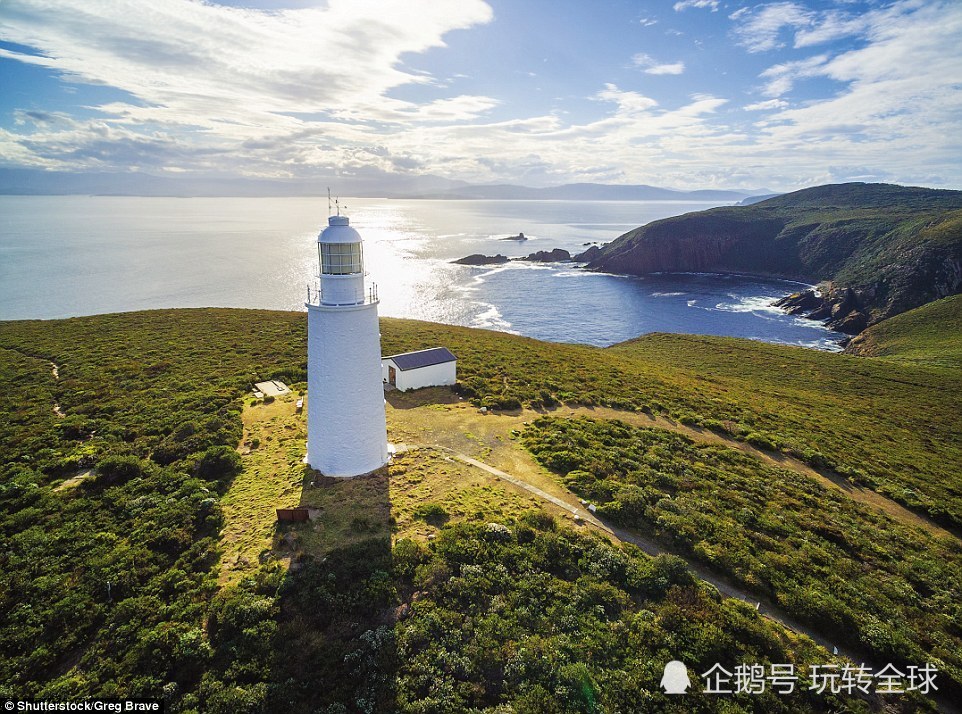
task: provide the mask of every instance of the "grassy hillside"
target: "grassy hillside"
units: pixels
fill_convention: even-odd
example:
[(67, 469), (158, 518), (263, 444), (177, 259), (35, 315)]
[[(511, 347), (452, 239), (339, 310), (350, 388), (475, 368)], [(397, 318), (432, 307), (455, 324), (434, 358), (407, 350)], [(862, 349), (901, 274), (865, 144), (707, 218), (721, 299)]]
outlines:
[[(657, 666), (643, 664), (676, 652), (705, 670), (714, 662), (813, 662), (828, 656), (736, 603), (722, 601), (671, 558), (657, 560), (571, 532), (537, 514), (477, 512), (441, 528), (435, 541), (387, 541), (397, 523), (350, 519), (351, 539), (288, 571), (271, 556), (239, 583), (220, 588), (218, 541), (232, 503), (222, 503), (238, 476), (243, 396), (253, 379), (305, 380), (306, 320), (302, 313), (209, 309), (142, 312), (59, 320), (0, 323), (0, 691), (9, 696), (164, 695), (174, 711), (455, 711), (618, 711), (659, 686)], [(890, 360), (870, 360), (730, 339), (655, 335), (607, 349), (547, 343), (500, 333), (385, 318), (381, 328), (385, 353), (445, 344), (459, 356), (460, 392), (480, 406), (545, 409), (562, 402), (645, 410), (827, 465), (952, 525), (962, 524), (960, 371)], [(823, 602), (840, 621), (857, 623), (858, 641), (881, 659), (951, 648), (959, 633), (953, 556), (917, 535), (874, 521), (809, 485), (783, 484), (777, 502), (812, 518), (793, 517), (780, 526), (810, 544), (795, 550), (853, 568), (904, 615), (907, 631), (865, 624), (881, 615), (845, 592), (808, 592), (813, 575), (799, 568), (795, 603)], [(785, 584), (759, 567), (799, 556), (777, 548), (778, 533), (756, 504), (720, 500), (706, 488), (719, 455), (668, 445), (653, 464), (680, 481), (658, 487), (690, 489), (741, 542), (759, 540), (731, 570), (751, 586), (785, 594)], [(805, 690), (796, 699), (745, 697), (736, 702), (747, 711), (826, 711), (843, 703)], [(668, 509), (660, 527), (680, 535), (706, 528), (697, 508)], [(753, 493), (779, 474), (751, 460), (735, 463), (739, 483)], [(385, 479), (377, 514), (394, 513), (392, 483)], [(721, 547), (704, 530), (697, 552), (707, 559)], [(959, 685), (954, 660), (946, 654), (942, 675)], [(731, 702), (706, 697), (705, 711), (723, 710)], [(838, 522), (819, 521), (820, 508), (837, 508)], [(683, 710), (661, 696), (650, 705), (665, 711)], [(843, 705), (869, 711), (872, 705), (848, 700)], [(276, 439), (289, 452), (297, 439)], [(912, 711), (919, 700), (897, 701)]]
[(729, 338), (665, 334), (653, 334), (605, 349), (574, 345), (545, 344), (531, 339), (436, 325), (398, 322), (385, 322), (382, 334), (386, 349), (401, 351), (422, 345), (445, 344), (459, 356), (459, 379), (463, 393), (484, 405), (509, 408), (524, 404), (547, 408), (559, 402), (603, 405), (632, 410), (648, 410), (800, 458), (817, 467), (829, 467), (951, 525), (962, 526), (962, 421), (958, 418), (962, 374)]
[(861, 334), (848, 345), (846, 353), (864, 356), (882, 357), (903, 362), (962, 369), (962, 296), (952, 296), (886, 320), (870, 328)]
[(761, 274), (813, 282), (827, 281), (854, 290), (854, 302), (870, 324), (962, 290), (962, 192), (875, 184), (842, 184), (807, 189), (746, 206), (719, 208), (661, 220), (630, 231), (605, 247), (589, 267), (607, 271), (634, 274), (664, 271), (707, 271)]
[[(443, 344), (459, 356), (459, 389), (480, 405), (502, 408), (547, 407), (563, 402), (652, 411), (794, 455), (817, 467), (828, 466), (947, 523), (962, 527), (962, 421), (958, 418), (962, 373), (728, 338), (654, 334), (605, 349), (550, 343), (501, 333), (386, 318), (382, 322), (382, 346), (385, 354)], [(209, 445), (240, 436), (235, 396), (255, 378), (305, 379), (305, 320), (302, 313), (209, 309), (131, 313), (48, 322), (35, 321), (0, 323), (0, 348), (44, 386), (44, 399), (57, 398), (68, 419), (24, 401), (15, 391), (0, 395), (5, 411), (18, 417), (0, 430), (0, 451), (32, 449), (33, 465), (55, 475), (93, 462), (99, 454), (135, 451), (167, 464)], [(206, 415), (182, 429), (181, 411), (198, 409)], [(38, 444), (30, 424), (51, 430), (55, 437)], [(60, 365), (60, 380), (55, 382), (44, 359)], [(43, 359), (24, 360), (24, 353)]]

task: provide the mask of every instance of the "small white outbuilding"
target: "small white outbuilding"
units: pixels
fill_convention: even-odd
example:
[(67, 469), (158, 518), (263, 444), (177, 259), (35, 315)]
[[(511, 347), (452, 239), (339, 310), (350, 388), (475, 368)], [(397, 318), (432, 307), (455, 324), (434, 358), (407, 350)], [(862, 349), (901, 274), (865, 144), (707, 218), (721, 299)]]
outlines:
[(382, 357), (382, 377), (384, 383), (403, 391), (430, 386), (454, 385), (456, 381), (456, 357), (447, 348), (438, 347), (418, 351)]

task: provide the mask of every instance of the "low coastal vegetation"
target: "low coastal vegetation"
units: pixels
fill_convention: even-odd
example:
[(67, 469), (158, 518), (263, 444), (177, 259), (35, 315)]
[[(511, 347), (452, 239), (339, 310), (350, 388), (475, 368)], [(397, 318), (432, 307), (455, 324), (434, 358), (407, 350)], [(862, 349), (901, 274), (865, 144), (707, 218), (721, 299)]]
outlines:
[(520, 438), (545, 467), (561, 475), (567, 487), (598, 505), (598, 513), (618, 524), (654, 536), (755, 591), (770, 597), (793, 616), (834, 635), (836, 644), (850, 646), (880, 662), (893, 662), (903, 667), (922, 661), (937, 661), (957, 696), (962, 696), (962, 563), (956, 537), (937, 538), (920, 529), (906, 526), (796, 472), (765, 465), (757, 459), (729, 447), (694, 443), (685, 436), (661, 430), (637, 428), (618, 421), (542, 417), (530, 424)]
[(856, 483), (863, 484), (951, 526), (962, 527), (962, 421), (958, 417), (962, 387), (962, 372), (953, 370), (857, 358), (792, 347), (717, 337), (665, 334), (653, 334), (605, 349), (576, 345), (546, 344), (532, 339), (460, 328), (400, 321), (385, 321), (381, 337), (393, 352), (445, 343), (459, 358), (459, 387), (465, 396), (486, 407), (517, 410), (521, 405), (545, 410), (562, 403), (608, 406), (633, 411), (649, 411), (740, 439), (758, 447), (795, 456), (817, 468), (829, 468)]
[[(488, 512), (482, 498), (472, 499), (472, 513), (445, 521), (453, 508), (409, 505), (403, 523), (422, 524), (438, 537), (391, 540), (394, 514), (345, 524), (346, 543), (324, 543), (288, 570), (270, 554), (238, 582), (218, 582), (225, 499), (241, 470), (242, 411), (251, 381), (276, 378), (294, 384), (305, 380), (304, 314), (200, 308), (0, 324), (0, 538), (0, 692), (8, 697), (165, 696), (173, 711), (379, 710), (428, 711), (613, 711), (658, 688), (658, 658), (686, 656), (691, 664), (825, 660), (826, 653), (695, 581), (678, 560), (618, 548), (534, 514)], [(950, 525), (962, 525), (962, 435), (958, 416), (959, 372), (923, 359), (866, 359), (721, 338), (654, 335), (607, 349), (545, 343), (499, 333), (385, 318), (381, 333), (385, 353), (444, 344), (459, 356), (459, 389), (464, 399), (496, 410), (547, 409), (564, 402), (656, 414), (793, 455), (871, 486)], [(675, 437), (627, 432), (659, 453), (656, 467), (677, 481), (653, 484), (634, 502), (640, 509), (665, 507), (655, 528), (746, 583), (851, 624), (857, 641), (883, 656), (910, 658), (926, 646), (937, 647), (949, 681), (959, 681), (951, 646), (958, 641), (956, 557), (940, 543), (881, 520), (828, 493), (721, 449), (708, 452)], [(844, 588), (812, 583), (827, 561), (870, 584), (906, 622), (894, 623)], [(841, 704), (806, 690), (795, 697), (742, 697), (735, 702), (747, 711), (826, 711)], [(737, 492), (730, 503), (709, 492), (712, 477), (783, 506), (776, 520)], [(793, 580), (780, 574), (797, 556), (775, 544), (780, 529), (813, 559)], [(616, 487), (604, 507), (616, 519), (634, 471), (614, 471), (602, 481)], [(667, 507), (687, 490), (711, 515)], [(705, 711), (724, 710), (732, 700), (705, 697)], [(588, 421), (578, 422), (589, 447), (600, 437)], [(869, 711), (873, 703), (846, 697), (845, 706)], [(660, 697), (651, 707), (674, 712), (679, 706)], [(619, 438), (610, 448), (642, 448)], [(739, 559), (725, 561), (728, 538)], [(913, 711), (921, 700), (898, 699)]]
[[(207, 712), (265, 711), (376, 712), (606, 712), (654, 708), (668, 712), (691, 711), (690, 703), (671, 702), (658, 690), (664, 662), (680, 657), (699, 675), (718, 662), (731, 671), (740, 663), (794, 663), (804, 674), (806, 665), (826, 662), (826, 652), (757, 616), (751, 605), (719, 598), (718, 593), (694, 580), (682, 561), (672, 556), (648, 557), (558, 525), (538, 510), (495, 522), (478, 520), (448, 525), (433, 542), (371, 538), (330, 552), (322, 559), (303, 559), (296, 573), (265, 567), (258, 574), (220, 592), (213, 600), (208, 620), (211, 650), (199, 691), (188, 698)], [(733, 703), (748, 712), (820, 712), (847, 705), (853, 711), (877, 710), (878, 703), (809, 690), (810, 681), (802, 674), (795, 692), (701, 698), (698, 711), (729, 711)], [(929, 709), (923, 698), (908, 696), (900, 702), (907, 709)], [(695, 679), (692, 691), (703, 691), (703, 682)]]
[(892, 318), (870, 328), (854, 339), (845, 350), (849, 353), (862, 356), (883, 357), (900, 362), (955, 369), (962, 369), (962, 295), (955, 295), (928, 304), (920, 308)]

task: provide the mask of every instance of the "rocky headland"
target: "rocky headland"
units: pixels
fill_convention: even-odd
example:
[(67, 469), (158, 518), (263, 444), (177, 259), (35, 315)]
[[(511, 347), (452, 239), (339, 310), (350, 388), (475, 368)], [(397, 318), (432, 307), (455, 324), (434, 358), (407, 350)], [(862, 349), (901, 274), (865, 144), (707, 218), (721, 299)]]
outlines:
[(453, 262), (466, 265), (492, 265), (511, 261), (580, 263), (590, 270), (629, 275), (680, 272), (711, 272), (749, 275), (819, 284), (819, 288), (799, 291), (775, 303), (791, 314), (822, 322), (834, 330), (854, 336), (882, 320), (962, 291), (962, 192), (890, 185), (853, 183), (818, 187), (778, 196), (750, 205), (717, 208), (656, 221), (633, 230), (604, 246), (593, 245), (575, 256), (563, 249), (541, 250), (520, 258), (474, 254)]
[(775, 197), (752, 205), (717, 208), (656, 221), (626, 233), (590, 256), (581, 254), (591, 270), (634, 275), (658, 272), (706, 272), (733, 273), (827, 284), (824, 290), (799, 292), (778, 302), (789, 312), (824, 321), (835, 330), (854, 335), (886, 318), (962, 291), (962, 192), (877, 184), (852, 183), (817, 187)]
[(870, 317), (867, 307), (867, 301), (851, 288), (829, 286), (824, 291), (818, 288), (797, 292), (778, 300), (774, 304), (789, 313), (809, 319), (822, 321), (826, 327), (850, 335), (856, 335), (867, 327)]

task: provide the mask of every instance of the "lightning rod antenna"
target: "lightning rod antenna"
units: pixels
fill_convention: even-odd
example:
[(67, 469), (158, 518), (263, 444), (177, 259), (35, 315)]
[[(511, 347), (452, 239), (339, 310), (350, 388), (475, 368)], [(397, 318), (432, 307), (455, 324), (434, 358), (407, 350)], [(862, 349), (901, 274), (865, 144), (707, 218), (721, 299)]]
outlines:
[(330, 187), (327, 187), (328, 209), (328, 215), (331, 215), (331, 207), (332, 209), (331, 200), (331, 192)]

